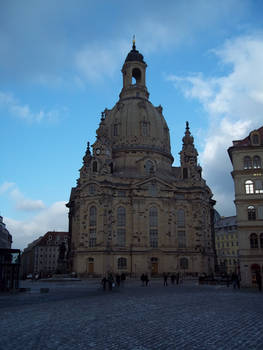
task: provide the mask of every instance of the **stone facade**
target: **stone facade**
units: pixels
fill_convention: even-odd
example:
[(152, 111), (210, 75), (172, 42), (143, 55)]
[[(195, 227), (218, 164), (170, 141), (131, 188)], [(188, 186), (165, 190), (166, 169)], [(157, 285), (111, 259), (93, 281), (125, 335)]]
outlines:
[(83, 161), (76, 187), (72, 188), (69, 203), (69, 230), (71, 242), (71, 270), (81, 275), (102, 275), (108, 272), (138, 275), (142, 273), (155, 274), (178, 271), (190, 274), (213, 273), (215, 261), (213, 221), (214, 203), (211, 191), (202, 177), (202, 170), (197, 161), (198, 154), (187, 122), (180, 158), (181, 167), (172, 166), (174, 159), (171, 153), (169, 129), (163, 116), (161, 106), (154, 107), (148, 99), (149, 95), (146, 85), (146, 63), (134, 45), (127, 57), (122, 68), (123, 84), (119, 100), (111, 110), (107, 109), (103, 112), (97, 134), (97, 138), (91, 149), (89, 143)]
[(227, 149), (233, 166), (232, 176), (234, 181), (235, 191), (235, 202), (237, 214), (237, 222), (239, 238), (239, 249), (241, 277), (241, 283), (245, 286), (250, 286), (254, 284), (255, 280), (255, 275), (257, 270), (262, 273), (263, 265), (263, 172), (262, 168), (263, 152), (263, 127), (251, 132), (245, 139), (241, 140), (233, 141), (233, 146)]

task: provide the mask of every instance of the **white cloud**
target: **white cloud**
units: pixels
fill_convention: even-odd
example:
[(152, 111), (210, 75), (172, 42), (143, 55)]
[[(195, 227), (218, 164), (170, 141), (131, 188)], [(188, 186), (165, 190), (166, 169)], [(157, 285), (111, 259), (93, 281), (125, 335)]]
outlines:
[(6, 194), (15, 202), (15, 206), (17, 210), (22, 211), (32, 211), (41, 210), (45, 208), (45, 205), (42, 200), (35, 200), (27, 198), (24, 195), (18, 188), (15, 183), (9, 182), (4, 182), (0, 187), (0, 195)]
[(10, 94), (3, 92), (0, 91), (0, 107), (7, 109), (9, 113), (16, 117), (17, 117), (24, 120), (28, 122), (39, 122), (37, 123), (44, 121), (53, 122), (58, 120), (60, 114), (59, 110), (54, 109), (56, 110), (45, 111), (41, 109), (41, 110), (37, 112), (33, 112), (28, 105), (22, 105)]
[(4, 182), (0, 187), (0, 195), (4, 193), (9, 191), (9, 190), (15, 186), (15, 183), (11, 182)]
[(63, 201), (59, 201), (52, 204), (51, 206), (44, 209), (41, 212), (27, 220), (21, 221), (6, 217), (4, 218), (7, 228), (12, 236), (13, 240), (12, 248), (24, 249), (27, 245), (40, 236), (45, 234), (48, 230), (64, 231), (68, 231), (68, 219), (67, 212), (68, 210), (65, 205), (67, 203)]
[(248, 135), (251, 130), (262, 126), (263, 114), (263, 68), (262, 64), (263, 58), (263, 35), (258, 34), (254, 36), (246, 36), (227, 41), (219, 50), (213, 50), (214, 54), (218, 57), (222, 66), (226, 66), (231, 68), (230, 72), (220, 77), (205, 77), (200, 73), (182, 77), (172, 75), (167, 78), (174, 83), (176, 87), (182, 90), (186, 98), (196, 99), (201, 103), (209, 118), (210, 125), (204, 143), (204, 148), (200, 155), (202, 165), (204, 170), (204, 174), (215, 195), (215, 198), (218, 202), (218, 207), (227, 215), (225, 211), (226, 207), (222, 200), (230, 197), (229, 193), (234, 200), (233, 186), (233, 182), (229, 174), (231, 170), (231, 164), (227, 152), (227, 148), (231, 146), (233, 140), (240, 139)]

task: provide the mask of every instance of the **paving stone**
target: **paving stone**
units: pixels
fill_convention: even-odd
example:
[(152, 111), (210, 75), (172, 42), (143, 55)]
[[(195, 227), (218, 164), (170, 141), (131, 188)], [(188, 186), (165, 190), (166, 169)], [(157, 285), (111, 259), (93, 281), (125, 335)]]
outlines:
[[(0, 295), (0, 349), (10, 350), (29, 349), (88, 350), (92, 349), (101, 350), (175, 350), (179, 349), (196, 350), (263, 350), (263, 294), (252, 290), (245, 290), (235, 291), (224, 286), (199, 286), (195, 284), (170, 285), (164, 289), (161, 280), (153, 281), (149, 287), (141, 287), (139, 281), (128, 281), (123, 288), (116, 288), (112, 291), (103, 291), (97, 281), (92, 280), (73, 283), (26, 282), (20, 287), (32, 289), (28, 292), (9, 295)], [(49, 288), (49, 293), (40, 293), (40, 288)]]

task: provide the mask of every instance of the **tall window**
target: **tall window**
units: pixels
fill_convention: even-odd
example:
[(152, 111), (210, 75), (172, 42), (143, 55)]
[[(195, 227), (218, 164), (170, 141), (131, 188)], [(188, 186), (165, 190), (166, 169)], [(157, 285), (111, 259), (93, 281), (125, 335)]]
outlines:
[(178, 231), (178, 247), (181, 248), (186, 248), (186, 236), (185, 231)]
[(150, 239), (150, 246), (153, 248), (158, 248), (158, 213), (157, 208), (153, 207), (151, 207), (149, 211), (149, 221), (150, 233), (149, 231)]
[(248, 206), (248, 220), (256, 220), (256, 210), (254, 206)]
[(126, 209), (123, 207), (119, 207), (117, 210), (117, 244), (122, 247), (125, 247), (126, 243)]
[(122, 257), (120, 258), (118, 258), (118, 269), (127, 269), (127, 259)]
[(152, 161), (151, 160), (147, 160), (145, 164), (146, 175), (147, 174), (149, 175), (153, 170), (154, 172), (154, 165)]
[(256, 180), (255, 181), (255, 193), (258, 194), (263, 193), (263, 181), (259, 179), (258, 179)]
[(253, 181), (249, 180), (248, 180), (246, 181), (245, 182), (245, 188), (246, 194), (253, 194), (254, 192), (254, 185)]
[(244, 169), (251, 169), (252, 167), (252, 161), (250, 157), (249, 156), (245, 156), (244, 159)]
[(119, 128), (118, 124), (114, 124), (113, 127), (113, 136), (118, 136), (119, 132)]
[(259, 135), (257, 134), (253, 134), (252, 137), (252, 143), (256, 145), (259, 144)]
[(148, 136), (149, 134), (149, 123), (144, 121), (141, 123), (142, 132), (142, 136)]
[(250, 248), (258, 248), (258, 238), (256, 234), (254, 233), (253, 232), (250, 236)]
[(261, 233), (260, 236), (260, 248), (263, 248), (263, 233)]
[(91, 206), (89, 212), (89, 247), (95, 247), (96, 245), (96, 234), (97, 216), (97, 210), (95, 206)]
[(254, 156), (253, 159), (253, 168), (261, 168), (261, 158), (258, 156)]
[(185, 213), (183, 209), (179, 209), (177, 212), (177, 223), (178, 227), (185, 227)]
[(97, 163), (95, 160), (93, 163), (93, 172), (97, 172)]

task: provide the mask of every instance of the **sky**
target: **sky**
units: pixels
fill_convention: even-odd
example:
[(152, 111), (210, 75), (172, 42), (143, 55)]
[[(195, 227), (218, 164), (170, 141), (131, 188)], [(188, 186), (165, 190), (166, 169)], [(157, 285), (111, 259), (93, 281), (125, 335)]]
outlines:
[(203, 169), (203, 174), (214, 195), (218, 212), (225, 216), (235, 215), (233, 181), (231, 177), (231, 164), (227, 152), (233, 141), (247, 136), (250, 131), (263, 126), (263, 2), (259, 0), (163, 0), (128, 1), (122, 0), (75, 0), (44, 0), (0, 0), (0, 148), (1, 152), (0, 175), (0, 213), (13, 238), (12, 248), (24, 249), (32, 241), (50, 230), (68, 231), (68, 221), (66, 204), (69, 199), (71, 188), (75, 186), (88, 140), (93, 144), (101, 113), (105, 108), (111, 109), (118, 100), (122, 85), (121, 68), (132, 45), (132, 36), (136, 36), (136, 47), (143, 55), (148, 66), (146, 80), (151, 102), (156, 106), (161, 104), (170, 132), (172, 153), (175, 159), (174, 166), (179, 166), (179, 158), (186, 121), (188, 121), (199, 153), (199, 162)]

